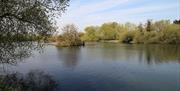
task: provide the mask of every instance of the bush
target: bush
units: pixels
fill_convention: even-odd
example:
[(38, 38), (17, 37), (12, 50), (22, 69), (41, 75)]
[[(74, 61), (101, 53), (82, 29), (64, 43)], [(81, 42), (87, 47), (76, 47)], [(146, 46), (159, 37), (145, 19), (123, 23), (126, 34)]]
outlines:
[(124, 31), (124, 32), (120, 34), (120, 39), (119, 37), (120, 42), (125, 43), (132, 43), (134, 39), (135, 35), (135, 31)]
[(162, 43), (176, 43), (176, 44), (180, 43), (180, 25), (176, 25), (174, 24), (169, 27), (168, 28), (168, 29), (162, 31), (159, 37), (159, 41)]
[(56, 46), (64, 46), (62, 47), (69, 46), (67, 47), (72, 46), (80, 46), (85, 44), (81, 41), (79, 33), (78, 34), (77, 29), (72, 23), (71, 25), (67, 25), (64, 27), (63, 27), (62, 31), (63, 29), (63, 34), (59, 36), (58, 41), (58, 45)]
[[(154, 43), (158, 43), (173, 44), (171, 43), (175, 44), (179, 44), (180, 42), (180, 25), (176, 24), (169, 24), (168, 22), (166, 27), (164, 22), (163, 25), (162, 23), (160, 27), (159, 25), (158, 27), (159, 27), (158, 31), (152, 30), (154, 31), (146, 32), (148, 31), (141, 32), (137, 32), (135, 33), (134, 42), (137, 43), (149, 43), (147, 44), (152, 43), (150, 44)], [(155, 25), (157, 26), (158, 25), (154, 24)], [(158, 29), (156, 28), (154, 28), (154, 29)], [(159, 24), (159, 22), (157, 23)], [(163, 26), (162, 28), (162, 24)]]
[(143, 38), (143, 43), (147, 44), (148, 43), (157, 43), (158, 42), (157, 33), (158, 32), (152, 31), (150, 32), (145, 32)]
[(153, 22), (149, 20), (146, 25), (145, 23), (144, 25), (140, 23), (138, 27), (134, 24), (129, 23), (123, 24), (119, 24), (115, 22), (105, 23), (103, 24), (99, 27), (90, 26), (85, 29), (85, 34), (80, 38), (84, 41), (100, 41), (113, 40), (117, 40), (117, 38), (120, 42), (127, 43), (146, 43), (144, 44), (153, 43), (172, 43), (176, 44), (180, 43), (180, 24), (178, 23), (172, 23), (168, 20), (162, 20)]
[(134, 43), (144, 43), (144, 32), (138, 31), (136, 31), (134, 38), (133, 42), (134, 40)]
[(98, 27), (91, 26), (86, 28), (85, 29), (85, 33), (86, 34), (82, 35), (81, 40), (84, 41), (98, 41), (99, 39), (98, 35), (97, 30)]

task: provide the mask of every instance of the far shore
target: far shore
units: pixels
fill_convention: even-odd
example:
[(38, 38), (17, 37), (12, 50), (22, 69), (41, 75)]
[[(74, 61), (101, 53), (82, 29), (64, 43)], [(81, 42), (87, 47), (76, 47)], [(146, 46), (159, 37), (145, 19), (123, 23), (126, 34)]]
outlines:
[[(102, 40), (98, 41), (90, 41), (84, 42), (86, 46), (87, 45), (94, 45), (98, 43), (120, 43), (122, 42), (120, 42), (118, 41), (120, 40)], [(48, 45), (59, 46), (58, 44), (60, 43), (57, 42), (46, 42), (48, 43), (44, 43)], [(123, 44), (137, 44), (139, 43), (135, 43), (131, 42), (132, 43), (122, 43)], [(162, 43), (149, 43), (152, 44), (164, 44)], [(141, 43), (139, 44), (144, 44), (142, 43)], [(62, 47), (63, 47), (63, 46), (62, 45)], [(64, 47), (65, 47), (65, 46), (64, 45)]]
[[(99, 43), (120, 43), (119, 40), (103, 40), (99, 41), (90, 41), (84, 43), (87, 45), (89, 45)], [(51, 45), (58, 46), (58, 42), (49, 42), (47, 43), (44, 44)]]

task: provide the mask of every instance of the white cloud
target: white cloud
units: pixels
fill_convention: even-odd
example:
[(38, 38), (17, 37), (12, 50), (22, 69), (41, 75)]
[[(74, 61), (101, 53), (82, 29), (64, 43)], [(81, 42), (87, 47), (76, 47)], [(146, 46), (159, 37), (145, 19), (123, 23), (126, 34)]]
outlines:
[[(174, 9), (178, 11), (177, 7), (179, 7), (179, 4), (160, 5), (159, 4), (153, 5), (141, 5), (137, 7), (128, 7), (121, 9), (113, 9), (115, 7), (121, 7), (126, 5), (129, 3), (133, 3), (137, 0), (104, 0), (100, 2), (82, 4), (80, 1), (77, 0), (69, 4), (72, 4), (68, 9), (64, 15), (58, 20), (58, 26), (67, 24), (72, 23), (76, 24), (81, 30), (88, 25), (96, 25), (101, 24), (105, 22), (112, 21), (119, 21), (121, 20), (123, 22), (130, 21), (134, 21), (138, 22), (146, 19), (151, 17), (142, 17), (134, 18), (131, 16), (136, 16), (141, 14), (150, 13), (154, 13), (154, 14), (158, 12), (160, 13), (163, 12), (167, 12)], [(108, 10), (108, 9), (112, 9), (112, 10)]]

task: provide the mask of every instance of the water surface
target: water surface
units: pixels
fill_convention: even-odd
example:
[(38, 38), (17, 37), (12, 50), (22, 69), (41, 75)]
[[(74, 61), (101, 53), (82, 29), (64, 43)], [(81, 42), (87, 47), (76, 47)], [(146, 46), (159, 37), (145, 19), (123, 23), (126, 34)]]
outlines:
[[(33, 52), (33, 56), (24, 59), (20, 61), (17, 60), (17, 64), (0, 63), (0, 74), (4, 75), (11, 74), (11, 73), (19, 76), (24, 78), (25, 84), (29, 84), (36, 80), (40, 84), (31, 86), (40, 86), (49, 87), (45, 89), (48, 89), (56, 88), (55, 91), (180, 91), (180, 45), (132, 45), (120, 44), (100, 43), (88, 45), (84, 47), (62, 48), (57, 48), (50, 45), (46, 46), (42, 52), (36, 51)], [(53, 85), (49, 85), (50, 82)], [(42, 82), (44, 83), (42, 86)]]

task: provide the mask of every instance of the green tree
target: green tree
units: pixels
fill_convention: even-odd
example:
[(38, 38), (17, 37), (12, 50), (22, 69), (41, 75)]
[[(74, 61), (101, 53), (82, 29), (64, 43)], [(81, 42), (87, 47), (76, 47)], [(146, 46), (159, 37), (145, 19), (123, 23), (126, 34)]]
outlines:
[(85, 41), (98, 41), (99, 40), (97, 30), (98, 32), (98, 27), (90, 26), (85, 28), (85, 33), (82, 37), (82, 40)]
[[(65, 11), (68, 4), (69, 0), (0, 0), (0, 63), (9, 64), (16, 64), (18, 59), (19, 61), (25, 58), (30, 57), (32, 54), (32, 50), (38, 50), (42, 49), (42, 44), (40, 43), (34, 42), (31, 40), (42, 38), (42, 36), (52, 35), (51, 34), (57, 29), (54, 27), (55, 23), (54, 25), (55, 16), (58, 16)], [(26, 41), (27, 42), (22, 42), (22, 41)]]
[(61, 41), (59, 41), (59, 45), (57, 46), (79, 46), (83, 44), (80, 38), (80, 36), (78, 32), (78, 30), (76, 26), (72, 24), (67, 24), (69, 25), (64, 26), (62, 29), (63, 32), (61, 36)]
[(112, 40), (117, 39), (118, 33), (118, 27), (119, 27), (118, 23), (114, 22), (109, 22), (111, 23), (105, 23), (101, 26), (99, 31), (99, 35), (102, 40)]
[(146, 29), (147, 33), (148, 32), (152, 31), (152, 21), (151, 20), (147, 20)]
[(143, 29), (143, 24), (141, 22), (138, 26), (138, 30), (141, 32), (143, 32), (144, 28)]
[(180, 19), (178, 20), (174, 20), (173, 23), (176, 24), (180, 24)]
[(119, 37), (120, 42), (125, 43), (132, 43), (134, 40), (135, 35), (135, 31), (125, 31), (120, 34), (120, 39)]
[(156, 21), (153, 25), (153, 30), (156, 31), (162, 31), (168, 29), (168, 28), (170, 25), (170, 20), (159, 20), (161, 21)]
[[(19, 40), (18, 36), (21, 35), (30, 35), (28, 36), (37, 35), (43, 35), (45, 36), (51, 34), (55, 31), (54, 24), (54, 17), (59, 15), (66, 10), (66, 6), (68, 6), (68, 4), (69, 0), (0, 0), (0, 35), (1, 39), (0, 41), (2, 41), (4, 42), (11, 39), (16, 38)], [(7, 38), (3, 38), (1, 37), (6, 37), (4, 36), (8, 36)], [(9, 38), (12, 36), (13, 36), (13, 38)]]
[(133, 31), (138, 29), (136, 29), (137, 27), (135, 24), (128, 22), (126, 23), (125, 23), (124, 27), (125, 25), (125, 30), (128, 31)]
[[(121, 42), (126, 43), (172, 43), (176, 44), (180, 43), (180, 25), (178, 24), (171, 23), (169, 20), (163, 20), (152, 22), (152, 20), (148, 20), (146, 24), (139, 24), (137, 27), (135, 24), (131, 23), (120, 24), (115, 22), (105, 23), (98, 28), (96, 28), (92, 26), (85, 29), (85, 33), (82, 39), (86, 40), (85, 41), (89, 40), (90, 41), (96, 41), (97, 39), (102, 40), (113, 40), (117, 39)], [(144, 27), (143, 25), (144, 25), (146, 26)]]

